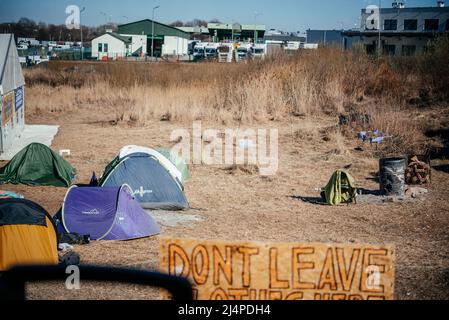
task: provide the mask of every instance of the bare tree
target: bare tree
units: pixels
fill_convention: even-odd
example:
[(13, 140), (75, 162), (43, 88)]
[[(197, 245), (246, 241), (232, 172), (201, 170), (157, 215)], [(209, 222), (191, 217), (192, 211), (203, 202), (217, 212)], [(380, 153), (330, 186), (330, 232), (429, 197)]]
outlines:
[[(80, 30), (68, 30), (64, 24), (61, 25), (49, 24), (42, 22), (37, 23), (30, 19), (26, 18), (21, 18), (18, 22), (2, 23), (0, 25), (0, 32), (13, 33), (16, 37), (31, 38), (36, 38), (37, 40), (44, 41), (50, 40), (55, 41), (80, 41)], [(114, 32), (118, 29), (116, 24), (108, 24), (108, 26), (102, 25), (103, 26), (93, 27), (83, 26), (84, 41), (88, 42), (94, 38), (104, 34), (106, 28), (112, 28)]]
[(184, 25), (185, 24), (181, 21), (179, 20), (178, 20), (174, 21), (174, 22), (170, 24), (170, 26), (175, 27), (183, 27)]

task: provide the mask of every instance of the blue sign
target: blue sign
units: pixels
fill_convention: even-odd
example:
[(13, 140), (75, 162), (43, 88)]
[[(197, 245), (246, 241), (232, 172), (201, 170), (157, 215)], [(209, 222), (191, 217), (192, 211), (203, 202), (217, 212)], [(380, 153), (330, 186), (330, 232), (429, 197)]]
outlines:
[(16, 112), (21, 108), (23, 107), (24, 97), (24, 92), (23, 87), (21, 87), (15, 90), (15, 110)]

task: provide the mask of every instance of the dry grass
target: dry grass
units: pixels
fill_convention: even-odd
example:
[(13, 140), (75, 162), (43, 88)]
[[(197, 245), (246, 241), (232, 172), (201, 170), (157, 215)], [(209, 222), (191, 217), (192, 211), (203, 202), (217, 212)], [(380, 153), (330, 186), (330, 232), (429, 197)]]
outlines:
[[(448, 210), (449, 184), (448, 174), (442, 170), (434, 170), (428, 198), (413, 203), (367, 204), (334, 207), (316, 205), (302, 201), (299, 197), (315, 198), (320, 196), (317, 189), (326, 185), (332, 172), (351, 164), (350, 172), (356, 179), (359, 187), (376, 191), (379, 187), (373, 175), (378, 169), (378, 161), (354, 150), (355, 140), (343, 140), (331, 117), (295, 117), (292, 128), (289, 120), (266, 124), (279, 129), (279, 173), (272, 177), (261, 177), (253, 166), (238, 166), (234, 167), (197, 165), (191, 166), (192, 180), (186, 184), (186, 194), (193, 209), (185, 214), (199, 216), (203, 221), (175, 227), (161, 225), (163, 237), (239, 241), (258, 241), (304, 243), (349, 243), (392, 244), (397, 248), (397, 267), (396, 298), (401, 299), (449, 299), (446, 280), (449, 268)], [(146, 145), (154, 148), (169, 147), (171, 131), (179, 128), (179, 123), (155, 120), (146, 127), (132, 127), (124, 123), (114, 126), (88, 122), (86, 113), (80, 110), (72, 114), (42, 118), (42, 122), (60, 124), (61, 128), (52, 145), (52, 150), (71, 149), (73, 154), (68, 160), (77, 170), (80, 183), (88, 183), (93, 171), (100, 173), (122, 147), (128, 144)], [(159, 237), (126, 242), (95, 242), (87, 246), (75, 247), (84, 264), (129, 267), (150, 270), (158, 267), (159, 255)], [(158, 293), (130, 286), (84, 283), (80, 292), (67, 291), (63, 283), (32, 285), (28, 296), (33, 299), (158, 299)], [(52, 213), (56, 213), (60, 208), (67, 190), (63, 188), (18, 186), (5, 186), (6, 190), (14, 191), (39, 204)], [(253, 126), (243, 126), (242, 130), (257, 129), (260, 123)], [(440, 163), (447, 168), (449, 161)], [(292, 140), (292, 131), (297, 133)]]
[[(447, 76), (441, 69), (447, 69), (449, 53), (448, 40), (440, 40), (438, 49), (420, 57), (378, 61), (358, 51), (344, 52), (336, 48), (326, 48), (315, 51), (303, 51), (293, 56), (280, 56), (260, 62), (240, 64), (219, 64), (215, 63), (191, 64), (164, 63), (156, 64), (117, 62), (113, 63), (90, 63), (52, 62), (39, 68), (27, 70), (26, 77), (32, 99), (28, 103), (28, 107), (33, 116), (65, 112), (69, 113), (83, 108), (91, 115), (100, 114), (105, 122), (145, 125), (154, 120), (184, 122), (204, 120), (225, 124), (234, 122), (253, 123), (283, 120), (293, 116), (337, 116), (353, 109), (369, 114), (373, 121), (357, 129), (369, 130), (376, 128), (392, 136), (387, 143), (386, 153), (402, 152), (421, 153), (426, 146), (423, 121), (416, 121), (409, 116), (419, 106), (431, 102), (447, 103), (447, 90), (441, 86)], [(439, 68), (432, 64), (433, 59), (444, 66)], [(430, 71), (435, 71), (440, 76), (439, 81)]]
[[(77, 170), (80, 183), (88, 183), (93, 171), (100, 173), (122, 147), (129, 144), (145, 145), (157, 148), (170, 146), (170, 134), (181, 127), (190, 128), (192, 119), (203, 119), (206, 126), (223, 130), (241, 120), (241, 130), (262, 127), (279, 129), (279, 171), (275, 177), (261, 177), (256, 166), (243, 165), (229, 167), (219, 166), (191, 165), (192, 179), (186, 186), (186, 194), (192, 208), (191, 213), (203, 219), (196, 224), (177, 227), (162, 226), (163, 237), (304, 243), (391, 243), (397, 247), (397, 270), (396, 293), (397, 299), (447, 299), (448, 251), (447, 225), (449, 220), (447, 200), (449, 196), (448, 161), (438, 161), (439, 169), (435, 169), (427, 198), (412, 203), (368, 204), (336, 207), (315, 205), (300, 199), (319, 197), (319, 188), (323, 187), (336, 169), (348, 167), (361, 189), (378, 190), (376, 150), (366, 146), (365, 154), (357, 151), (356, 130), (377, 128), (394, 136), (382, 146), (382, 152), (400, 153), (408, 149), (418, 150), (425, 145), (424, 131), (438, 132), (449, 127), (449, 112), (443, 92), (430, 81), (422, 83), (433, 77), (421, 70), (419, 59), (377, 62), (362, 54), (329, 48), (313, 52), (303, 52), (295, 56), (247, 64), (205, 64), (81, 63), (55, 62), (26, 72), (28, 87), (26, 93), (29, 122), (59, 124), (61, 128), (52, 145), (53, 150), (70, 149), (73, 155), (68, 159)], [(151, 270), (158, 267), (159, 246), (157, 237), (129, 242), (96, 243), (75, 248), (82, 258), (82, 263), (130, 267)], [(99, 285), (88, 283), (80, 292), (70, 293), (60, 284), (33, 285), (29, 290), (32, 299), (103, 299), (158, 298), (157, 293), (129, 286)], [(41, 204), (53, 214), (59, 210), (66, 192), (64, 188), (32, 187), (19, 185), (5, 187)], [(348, 114), (352, 111), (370, 115), (371, 122), (342, 127), (337, 124), (340, 113)]]

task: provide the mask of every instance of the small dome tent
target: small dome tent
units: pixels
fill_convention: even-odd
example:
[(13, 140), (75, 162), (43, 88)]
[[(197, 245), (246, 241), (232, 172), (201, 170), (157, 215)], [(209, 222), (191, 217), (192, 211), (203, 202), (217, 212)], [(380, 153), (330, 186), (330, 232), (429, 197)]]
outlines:
[(129, 145), (131, 146), (126, 146), (120, 150), (119, 159), (123, 159), (131, 155), (136, 154), (145, 154), (153, 157), (158, 160), (161, 165), (165, 168), (176, 181), (182, 184), (183, 179), (183, 175), (173, 162), (161, 152), (154, 150), (150, 148), (137, 146), (133, 145)]
[(158, 152), (152, 149), (133, 146), (124, 147), (116, 159), (109, 164), (104, 173), (100, 182), (100, 186), (105, 187), (116, 187), (125, 184), (130, 186), (136, 199), (143, 208), (157, 210), (184, 210), (189, 208), (189, 204), (183, 192), (182, 175), (173, 163)]
[(129, 240), (153, 236), (160, 233), (160, 229), (156, 222), (143, 210), (133, 197), (131, 187), (124, 185), (118, 188), (102, 188), (80, 187), (74, 186), (67, 192), (61, 212), (56, 218), (61, 220), (63, 226), (66, 232), (71, 233), (77, 233), (81, 235), (89, 235), (92, 240)]
[(47, 211), (37, 204), (28, 200), (22, 199), (11, 198), (0, 200), (0, 272), (5, 271), (15, 266), (22, 265), (58, 265), (57, 240), (57, 233), (50, 216)]
[(69, 187), (75, 178), (75, 169), (65, 160), (45, 145), (37, 143), (32, 143), (21, 151), (4, 167), (0, 169), (0, 184), (22, 184), (34, 186), (44, 186)]

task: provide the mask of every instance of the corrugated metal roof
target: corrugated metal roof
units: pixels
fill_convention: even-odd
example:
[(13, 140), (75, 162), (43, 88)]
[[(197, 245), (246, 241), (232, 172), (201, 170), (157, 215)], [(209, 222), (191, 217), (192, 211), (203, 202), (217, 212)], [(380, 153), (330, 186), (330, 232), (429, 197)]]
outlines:
[(25, 84), (25, 81), (22, 73), (22, 69), (20, 63), (17, 49), (14, 38), (13, 34), (0, 34), (0, 88), (3, 94), (11, 91)]
[(195, 33), (199, 34), (201, 33), (205, 34), (209, 34), (209, 29), (205, 27), (178, 27), (176, 28), (184, 32), (191, 33)]
[[(153, 31), (153, 25), (152, 20), (148, 19), (130, 23), (118, 26), (118, 34), (135, 35), (151, 35)], [(154, 32), (155, 36), (176, 36), (182, 38), (189, 39), (189, 34), (180, 30), (178, 28), (166, 25), (159, 22), (154, 21)]]
[(132, 42), (132, 37), (123, 36), (119, 34), (111, 32), (106, 33), (109, 35), (110, 35), (115, 38), (127, 44), (133, 43)]
[(253, 24), (250, 24), (246, 25), (242, 25), (242, 30), (251, 30), (262, 31), (266, 31), (266, 26), (264, 25), (257, 25)]
[(264, 40), (277, 41), (294, 41), (305, 42), (306, 40), (306, 38), (302, 36), (284, 35), (265, 35), (264, 38)]
[(260, 31), (266, 31), (266, 26), (264, 25), (244, 25), (236, 24), (216, 23), (209, 23), (207, 28), (214, 30), (232, 30), (233, 26), (238, 26), (238, 30), (239, 29), (243, 31), (255, 31), (253, 30)]

